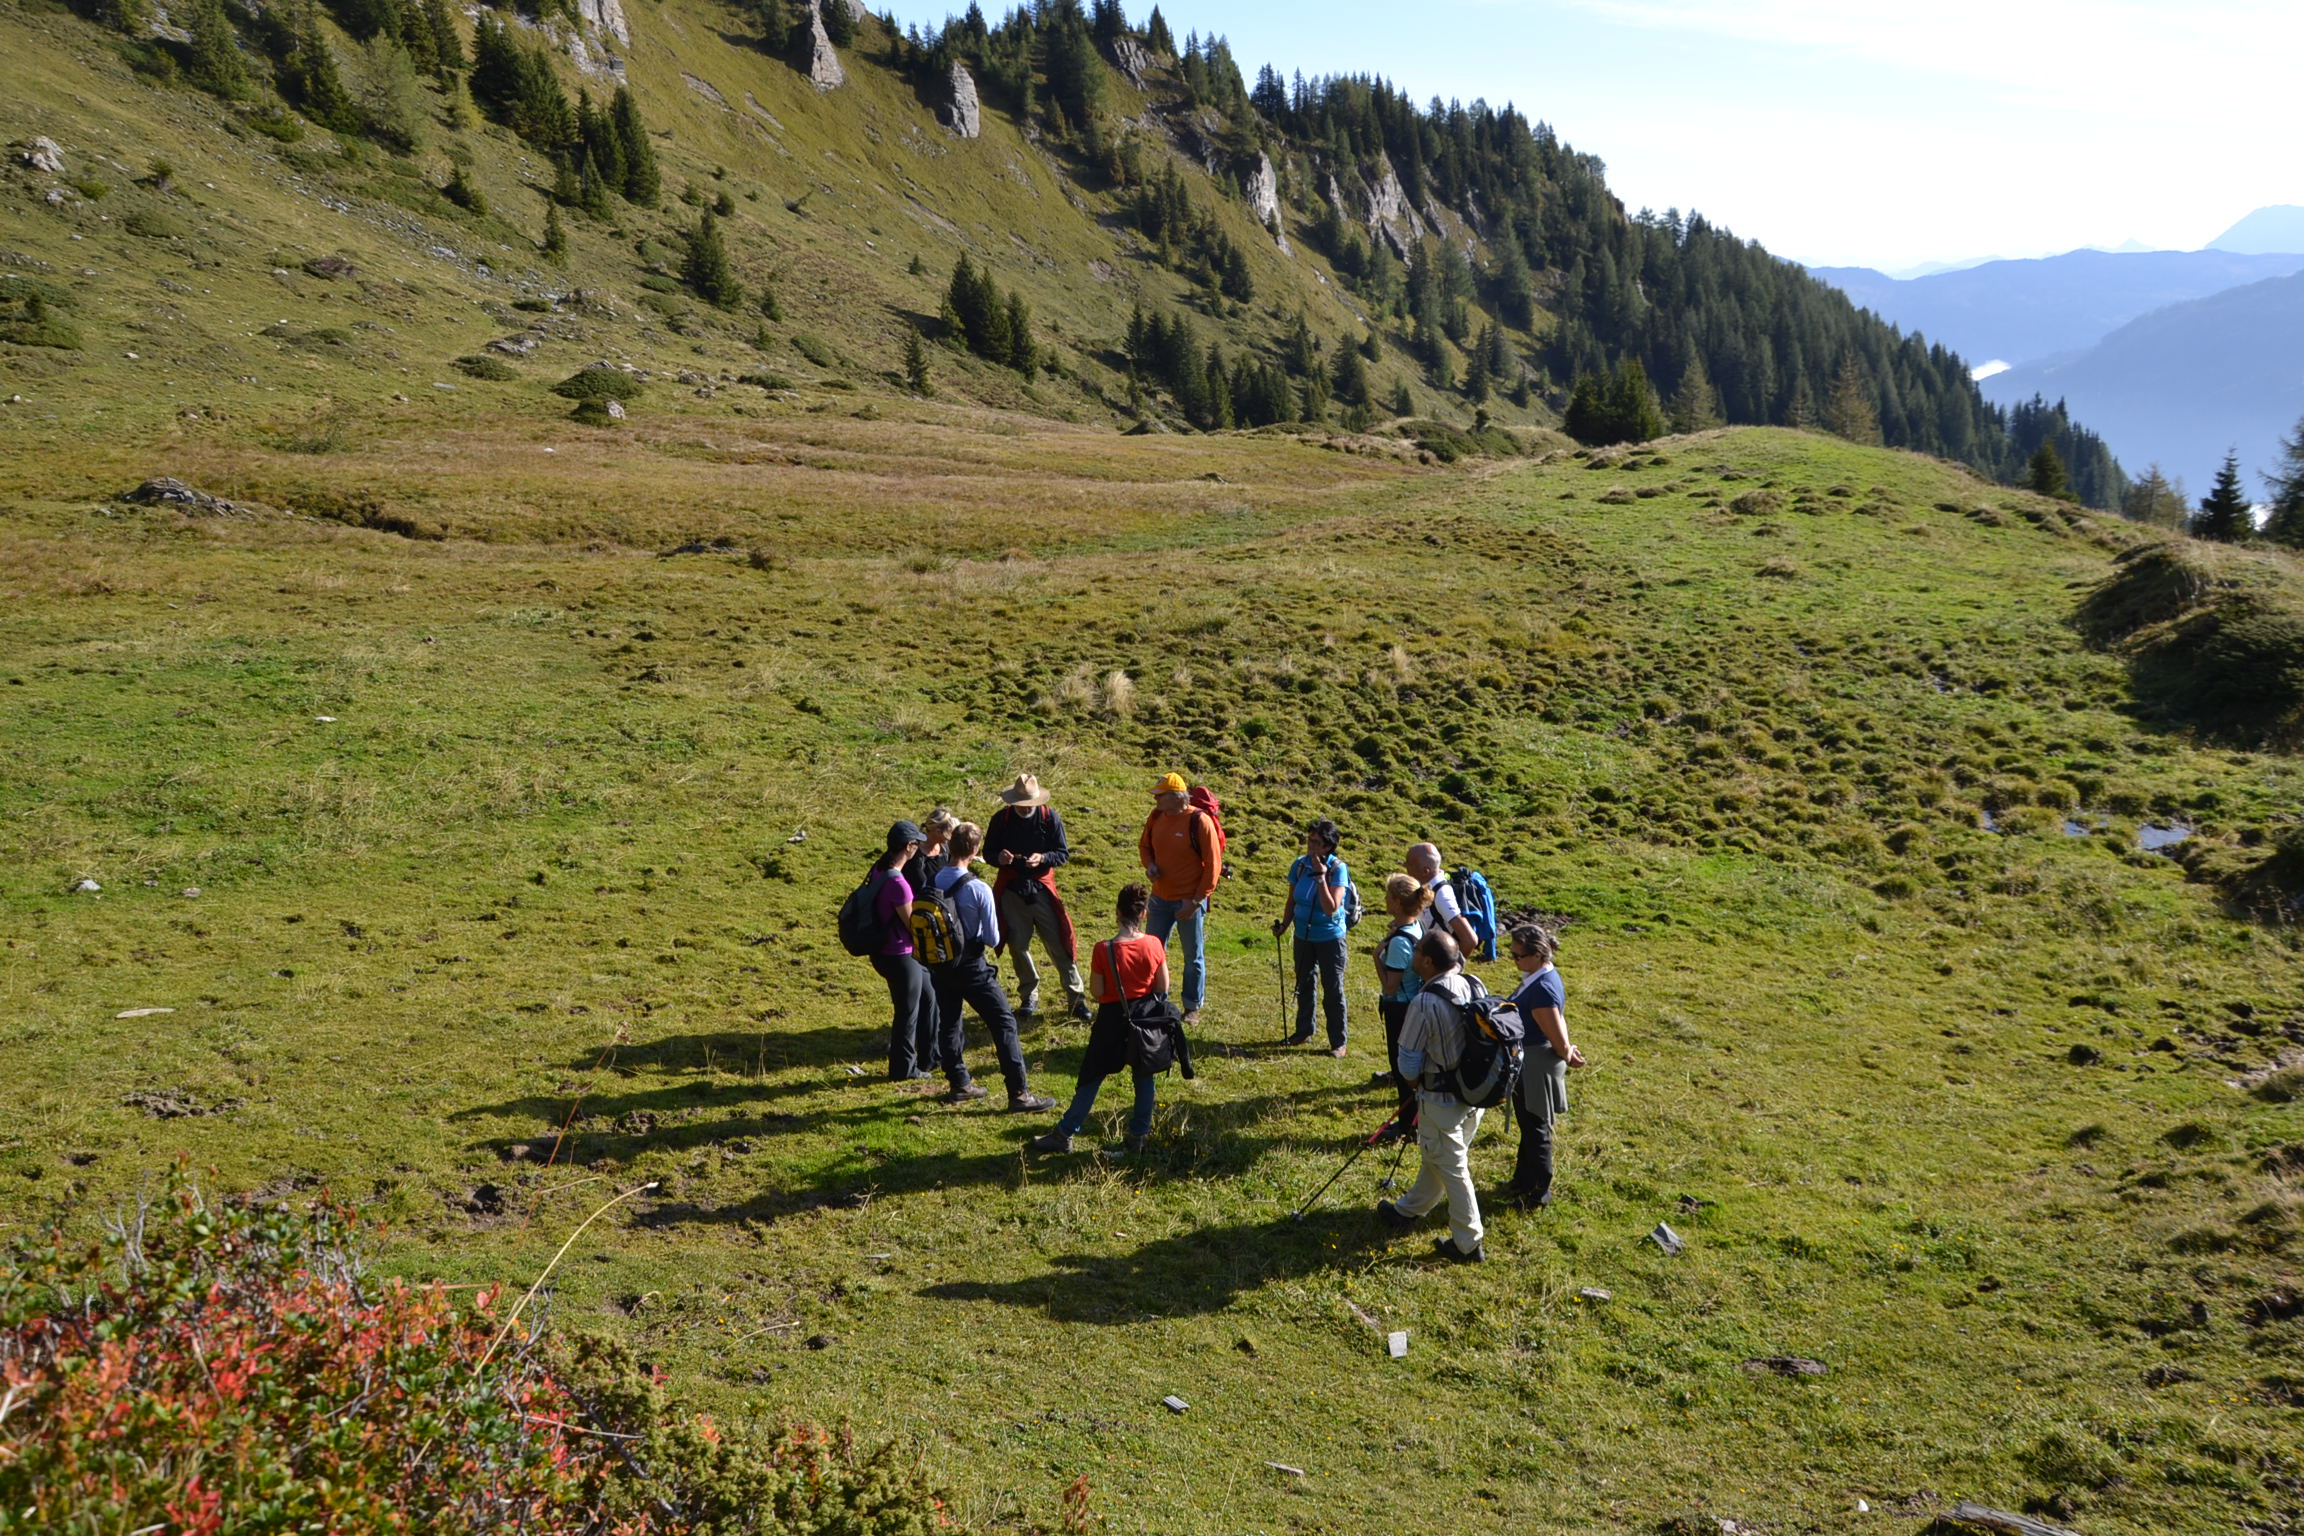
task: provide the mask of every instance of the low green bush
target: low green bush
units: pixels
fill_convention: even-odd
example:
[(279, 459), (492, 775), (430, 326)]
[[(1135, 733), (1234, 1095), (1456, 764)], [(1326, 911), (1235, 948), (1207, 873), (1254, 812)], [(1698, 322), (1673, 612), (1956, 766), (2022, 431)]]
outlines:
[(828, 368), (836, 364), (837, 356), (833, 349), (819, 338), (808, 332), (794, 332), (790, 338), (791, 345), (807, 360), (819, 367)]
[(552, 392), (565, 398), (576, 401), (635, 400), (645, 393), (645, 386), (631, 375), (614, 368), (588, 367), (552, 386)]
[(499, 359), (484, 355), (467, 355), (456, 359), (454, 365), (457, 370), (474, 379), (492, 382), (511, 382), (521, 377), (517, 371)]

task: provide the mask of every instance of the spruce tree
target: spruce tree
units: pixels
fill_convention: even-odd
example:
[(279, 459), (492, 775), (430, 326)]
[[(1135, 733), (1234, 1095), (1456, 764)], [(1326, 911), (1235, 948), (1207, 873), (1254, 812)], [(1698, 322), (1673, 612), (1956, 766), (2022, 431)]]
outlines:
[(1147, 22), (1145, 33), (1145, 40), (1148, 51), (1157, 59), (1173, 59), (1177, 51), (1174, 37), (1159, 8), (1155, 5)]
[(2025, 483), (2028, 488), (2037, 494), (2062, 499), (2069, 499), (2068, 475), (2062, 460), (2051, 442), (2043, 441), (2028, 463)]
[(445, 88), (467, 61), (451, 10), (446, 0), (423, 0), (423, 7), (433, 41), (436, 76)]
[(557, 204), (547, 200), (545, 222), (541, 253), (545, 260), (557, 265), (565, 262), (567, 251), (567, 239), (564, 225), (560, 219)]
[(1026, 302), (1020, 293), (1012, 292), (1006, 296), (1005, 318), (1008, 341), (1008, 365), (1030, 380), (1039, 367), (1039, 354), (1031, 332), (1029, 312)]
[(1357, 347), (1344, 347), (1339, 350), (1333, 368), (1332, 392), (1334, 397), (1348, 405), (1357, 406), (1369, 403), (1369, 384), (1365, 363)]
[(282, 81), (300, 111), (313, 121), (344, 135), (357, 134), (362, 124), (358, 108), (342, 80), (316, 8), (307, 3), (299, 8), (291, 23), (294, 44)]
[(902, 361), (907, 388), (917, 395), (928, 396), (935, 393), (929, 373), (926, 349), (917, 328), (908, 326), (905, 331)]
[(2281, 440), (2281, 460), (2278, 468), (2265, 478), (2270, 506), (2268, 518), (2260, 532), (2266, 539), (2293, 549), (2304, 550), (2304, 421), (2300, 421), (2293, 432)]
[(714, 215), (706, 211), (689, 235), (682, 279), (702, 298), (721, 309), (734, 309), (742, 302), (743, 288), (732, 267)]
[(2190, 530), (2195, 537), (2223, 543), (2237, 543), (2247, 539), (2254, 530), (2250, 504), (2241, 487), (2236, 451), (2229, 452), (2213, 483), (2209, 494), (2201, 503)]
[(785, 0), (757, 0), (756, 13), (762, 32), (762, 47), (770, 53), (781, 55), (791, 46), (794, 33), (794, 24), (791, 11)]
[(614, 217), (610, 184), (594, 160), (588, 148), (579, 147), (577, 172), (579, 191), (579, 205), (586, 215), (605, 223)]
[(624, 194), (628, 200), (643, 206), (653, 206), (661, 193), (661, 176), (655, 152), (629, 86), (619, 86), (611, 102), (609, 116), (622, 149), (625, 172)]
[(827, 36), (834, 46), (844, 48), (852, 45), (855, 37), (855, 18), (850, 6), (850, 0), (815, 0)]
[(1394, 417), (1411, 417), (1414, 413), (1414, 402), (1410, 387), (1405, 380), (1396, 380), (1390, 404)]
[(1827, 431), (1856, 443), (1877, 445), (1883, 440), (1871, 388), (1856, 359), (1850, 355), (1844, 359), (1833, 380), (1825, 407), (1823, 423)]
[(251, 80), (236, 34), (220, 0), (194, 0), (189, 15), (190, 43), (188, 73), (194, 84), (225, 100), (244, 100), (251, 92)]

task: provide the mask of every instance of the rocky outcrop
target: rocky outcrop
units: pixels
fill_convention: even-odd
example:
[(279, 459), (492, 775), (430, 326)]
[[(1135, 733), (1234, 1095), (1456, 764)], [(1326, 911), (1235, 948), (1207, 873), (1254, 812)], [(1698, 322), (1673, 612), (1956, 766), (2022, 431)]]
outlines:
[(629, 23), (621, 0), (577, 0), (577, 8), (580, 19), (597, 31), (613, 36), (624, 47), (630, 47)]
[(139, 505), (174, 508), (189, 515), (226, 516), (243, 510), (234, 503), (202, 491), (179, 478), (157, 477), (146, 481), (124, 495), (123, 500)]
[(1153, 65), (1152, 58), (1142, 43), (1131, 35), (1123, 34), (1114, 43), (1111, 51), (1114, 65), (1133, 86), (1139, 89), (1144, 87), (1146, 75)]
[(1284, 228), (1275, 167), (1267, 153), (1259, 153), (1256, 164), (1246, 180), (1245, 189), (1247, 200), (1258, 221), (1273, 233), (1283, 254), (1291, 250)]
[[(811, 0), (809, 9), (810, 53), (809, 78), (818, 91), (828, 91), (843, 86), (846, 81), (845, 71), (824, 25), (821, 7), (823, 0)], [(831, 0), (837, 4), (845, 4), (848, 0)]]
[(33, 138), (21, 150), (21, 159), (27, 167), (47, 175), (62, 175), (65, 169), (61, 147), (51, 139), (42, 136)]
[(1326, 196), (1342, 217), (1360, 223), (1371, 235), (1382, 239), (1405, 261), (1427, 228), (1412, 207), (1388, 157), (1378, 156), (1379, 175), (1375, 187), (1366, 190), (1364, 198), (1348, 197), (1333, 173), (1327, 179)]
[(947, 100), (939, 115), (945, 126), (962, 139), (977, 139), (981, 133), (981, 111), (979, 93), (972, 74), (963, 63), (955, 62), (951, 68), (947, 84)]

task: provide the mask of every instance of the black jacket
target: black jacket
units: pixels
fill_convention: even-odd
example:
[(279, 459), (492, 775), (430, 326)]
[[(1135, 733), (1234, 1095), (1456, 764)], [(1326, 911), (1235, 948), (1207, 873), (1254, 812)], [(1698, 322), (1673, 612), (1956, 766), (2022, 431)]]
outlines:
[[(1023, 867), (1025, 859), (1034, 852), (1043, 855), (1043, 869), (1065, 865), (1069, 859), (1068, 841), (1060, 815), (1051, 807), (1039, 807), (1026, 810), (1005, 806), (989, 821), (982, 856), (989, 865), (1020, 878), (1032, 878)], [(1014, 864), (1002, 866), (999, 855), (1005, 850), (1015, 855)]]

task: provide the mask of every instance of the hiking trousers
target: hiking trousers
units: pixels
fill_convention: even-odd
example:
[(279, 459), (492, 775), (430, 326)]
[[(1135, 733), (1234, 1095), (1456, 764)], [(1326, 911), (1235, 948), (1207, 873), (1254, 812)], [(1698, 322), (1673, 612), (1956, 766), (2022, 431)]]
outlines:
[(1206, 983), (1205, 928), (1208, 906), (1206, 899), (1189, 902), (1155, 897), (1151, 898), (1145, 933), (1165, 945), (1171, 932), (1175, 932), (1183, 960), (1183, 976), (1180, 1005), (1186, 1015), (1197, 1013), (1204, 1004)]
[(1317, 973), (1329, 1044), (1332, 1049), (1346, 1044), (1347, 1010), (1345, 980), (1346, 940), (1308, 940), (1298, 935), (1293, 942), (1296, 1002), (1295, 1032), (1298, 1037), (1308, 1037), (1312, 1034), (1314, 977)]
[(1541, 1200), (1549, 1195), (1554, 1175), (1556, 1121), (1566, 1108), (1566, 1064), (1539, 1035), (1527, 1048), (1521, 1082), (1515, 1088), (1520, 1126), (1513, 1190), (1528, 1200)]
[(972, 1007), (989, 1031), (1001, 1073), (1012, 1100), (1027, 1093), (1026, 1069), (1019, 1042), (1017, 1021), (994, 970), (981, 952), (973, 953), (942, 972), (930, 972), (939, 1025), (939, 1047), (943, 1069), (952, 1088), (965, 1087), (973, 1080), (964, 1062), (966, 1009)]
[(917, 1071), (928, 1071), (936, 1052), (937, 1009), (927, 970), (908, 954), (872, 956), (871, 964), (888, 985), (892, 1007), (889, 1061), (890, 1080), (908, 1079)]
[(1401, 1135), (1413, 1133), (1417, 1125), (1419, 1090), (1415, 1084), (1401, 1077), (1399, 1070), (1399, 1041), (1409, 1004), (1407, 1000), (1384, 999), (1380, 1003), (1380, 1012), (1385, 1026), (1388, 1062), (1398, 1093), (1395, 1123)]
[(1063, 924), (1052, 898), (1043, 891), (1037, 899), (1026, 900), (1024, 883), (1018, 882), (997, 898), (1000, 926), (1013, 962), (1019, 991), (1018, 1012), (1036, 1012), (1041, 975), (1030, 953), (1035, 934), (1058, 971), (1069, 1000), (1084, 1011), (1088, 1002), (1075, 957), (1065, 944)]
[(1484, 1232), (1469, 1163), (1469, 1151), (1484, 1111), (1465, 1106), (1453, 1096), (1425, 1091), (1420, 1096), (1417, 1133), (1421, 1160), (1414, 1184), (1393, 1204), (1403, 1217), (1421, 1217), (1445, 1201), (1452, 1235), (1459, 1252), (1469, 1253), (1481, 1245)]

